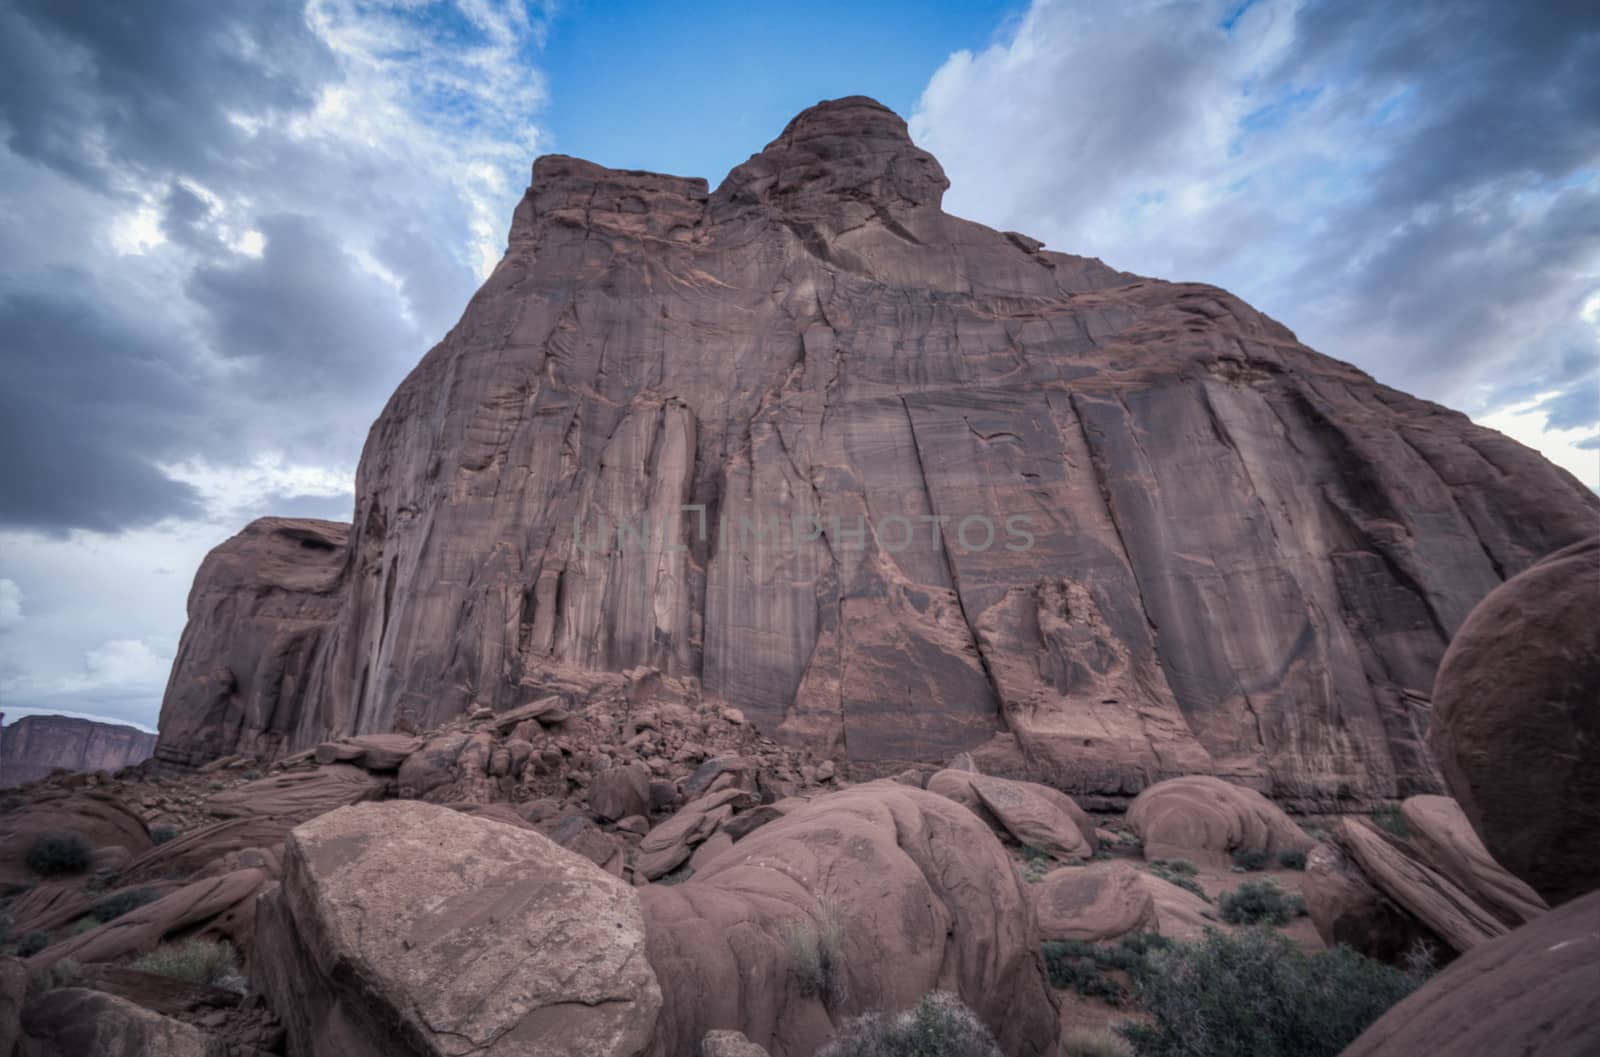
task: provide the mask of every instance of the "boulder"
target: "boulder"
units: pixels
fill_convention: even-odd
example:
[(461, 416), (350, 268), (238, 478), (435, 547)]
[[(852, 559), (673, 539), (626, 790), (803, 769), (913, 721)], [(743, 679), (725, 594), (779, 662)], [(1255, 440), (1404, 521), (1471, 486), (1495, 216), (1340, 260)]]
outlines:
[[(1396, 960), (1395, 946), (1419, 936), (1435, 946), (1438, 957), (1445, 961), (1509, 931), (1505, 925), (1459, 886), (1365, 820), (1346, 817), (1333, 828), (1334, 844), (1349, 864), (1332, 862), (1325, 850), (1314, 865), (1308, 856), (1308, 910), (1325, 943), (1344, 942), (1370, 956)], [(1395, 909), (1411, 920), (1396, 928)], [(1373, 891), (1389, 906), (1373, 905)]]
[(1457, 803), (1450, 797), (1425, 795), (1409, 798), (1401, 806), (1400, 812), (1408, 832), (1408, 842), (1425, 862), (1451, 880), (1509, 928), (1526, 923), (1549, 909), (1544, 900), (1526, 884), (1511, 874), (1492, 858)]
[(1186, 942), (1199, 939), (1207, 929), (1221, 927), (1221, 921), (1215, 907), (1205, 899), (1186, 889), (1157, 877), (1141, 872), (1139, 876), (1140, 883), (1150, 894), (1156, 911), (1156, 929), (1161, 935)]
[(1067, 795), (1044, 785), (988, 776), (965, 770), (948, 769), (935, 774), (929, 781), (927, 790), (950, 798), (972, 810), (995, 830), (1021, 844), (1033, 847), (1061, 861), (1091, 859), (1097, 847), (1094, 824), (1088, 815)]
[(422, 746), (422, 739), (401, 734), (371, 734), (346, 738), (318, 745), (314, 753), (317, 764), (329, 764), (337, 762), (348, 762), (369, 771), (386, 772), (398, 770), (407, 758)]
[(397, 780), (398, 795), (403, 798), (433, 799), (437, 792), (447, 787), (456, 780), (456, 762), (469, 738), (466, 733), (455, 732), (428, 739), (421, 748), (409, 756), (399, 769)]
[(1089, 866), (1061, 868), (1053, 871), (1027, 889), (1032, 896), (1040, 937), (1045, 940), (1072, 940), (1095, 941), (1113, 939), (1128, 933), (1158, 931), (1158, 917), (1155, 901), (1135, 868), (1122, 863), (1097, 863)]
[(647, 814), (650, 807), (650, 770), (641, 763), (609, 768), (594, 775), (589, 788), (589, 806), (600, 819), (613, 822), (629, 816)]
[(1273, 859), (1282, 849), (1307, 850), (1315, 843), (1283, 810), (1256, 791), (1211, 776), (1193, 775), (1165, 780), (1141, 792), (1131, 804), (1124, 819), (1129, 828), (1143, 840), (1146, 859), (1184, 858), (1211, 866), (1228, 866), (1236, 851), (1260, 849)]
[(1600, 536), (1556, 552), (1494, 590), (1476, 606), (1452, 640), (1435, 678), (1430, 742), (1451, 793), (1495, 860), (1554, 905), (1600, 887), (1600, 754), (1600, 575)]
[(211, 1037), (200, 1029), (143, 1008), (127, 1000), (98, 991), (75, 987), (64, 987), (45, 992), (25, 1007), (22, 1022), (25, 1035), (17, 1057), (216, 1057)]
[(1438, 936), (1378, 889), (1352, 860), (1334, 844), (1322, 843), (1310, 850), (1300, 887), (1310, 918), (1321, 940), (1330, 946), (1342, 944), (1368, 957), (1391, 964), (1402, 965), (1410, 952), (1423, 946), (1438, 951), (1444, 947)]
[(974, 815), (944, 797), (884, 780), (821, 796), (752, 832), (681, 884), (642, 887), (650, 956), (666, 995), (651, 1054), (663, 1057), (692, 1053), (710, 1029), (735, 1029), (776, 1057), (807, 1057), (830, 1038), (840, 1018), (870, 1010), (905, 1008), (931, 990), (955, 991), (977, 1013), (1013, 1057), (1053, 1054), (1059, 1028), (1055, 994), (1047, 983), (1029, 898), (997, 839)]
[(640, 842), (634, 866), (635, 872), (647, 880), (654, 880), (671, 872), (688, 861), (695, 848), (734, 816), (734, 804), (749, 804), (751, 795), (739, 789), (728, 789), (701, 798), (685, 806), (669, 819), (653, 828)]
[(381, 798), (386, 790), (386, 781), (350, 764), (337, 763), (304, 770), (293, 770), (270, 776), (215, 794), (207, 802), (207, 809), (213, 814), (223, 818), (251, 816), (274, 817), (304, 821), (346, 805)]
[(1600, 1052), (1600, 1001), (1595, 1001), (1600, 982), (1600, 891), (1572, 901), (1468, 952), (1382, 1016), (1342, 1052), (1342, 1057), (1499, 1057), (1589, 1057)]
[(707, 1033), (701, 1043), (699, 1050), (699, 1057), (770, 1057), (767, 1050), (749, 1041), (740, 1031), (716, 1030)]
[(286, 843), (284, 880), (263, 902), (262, 946), (253, 964), (255, 978), (286, 1022), (291, 1054), (312, 1057), (632, 1057), (646, 1049), (661, 1005), (661, 993), (646, 957), (644, 924), (635, 890), (536, 832), (414, 801), (356, 804), (297, 826)]

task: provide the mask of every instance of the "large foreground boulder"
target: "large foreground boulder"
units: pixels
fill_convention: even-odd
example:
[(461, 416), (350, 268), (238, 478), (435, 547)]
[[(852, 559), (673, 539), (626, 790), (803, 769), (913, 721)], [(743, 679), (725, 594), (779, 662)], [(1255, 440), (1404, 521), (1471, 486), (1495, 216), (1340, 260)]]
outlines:
[(291, 1057), (634, 1057), (646, 1048), (661, 1004), (661, 993), (645, 954), (644, 924), (635, 890), (536, 832), (420, 802), (385, 802), (347, 807), (298, 826), (286, 842), (283, 885), (262, 902), (263, 927), (252, 973), (286, 1023)]
[(691, 1054), (709, 1030), (736, 1029), (777, 1057), (808, 1057), (827, 1041), (842, 1018), (865, 1011), (905, 1009), (931, 990), (953, 991), (977, 1013), (1012, 1057), (1053, 1054), (1059, 1028), (1054, 996), (1046, 980), (1029, 900), (1000, 842), (971, 812), (942, 796), (883, 780), (818, 798), (745, 836), (680, 885), (649, 885), (641, 890), (652, 960), (666, 997), (651, 1054), (662, 1057)]
[(1146, 859), (1185, 858), (1210, 865), (1226, 866), (1235, 852), (1260, 849), (1273, 858), (1282, 850), (1308, 850), (1315, 842), (1282, 810), (1259, 792), (1212, 777), (1196, 775), (1166, 780), (1143, 790), (1130, 806), (1126, 816), (1127, 825), (1143, 840)]
[(1465, 955), (1383, 1016), (1344, 1051), (1342, 1057), (1502, 1057), (1589, 1057), (1600, 1052), (1600, 902), (1599, 891), (1573, 901)]
[(1600, 536), (1562, 549), (1494, 590), (1473, 610), (1452, 641), (1436, 676), (1430, 742), (1449, 788), (1496, 860), (1555, 904), (1600, 887), (1600, 753), (1600, 580)]

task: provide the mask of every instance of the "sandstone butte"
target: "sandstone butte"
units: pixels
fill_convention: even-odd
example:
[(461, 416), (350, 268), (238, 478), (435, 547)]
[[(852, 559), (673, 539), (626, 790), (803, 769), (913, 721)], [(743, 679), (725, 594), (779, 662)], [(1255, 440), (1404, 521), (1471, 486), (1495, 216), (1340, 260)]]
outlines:
[(1600, 498), (1533, 451), (1301, 344), (1288, 329), (1215, 286), (1148, 279), (944, 213), (945, 174), (894, 113), (853, 96), (813, 106), (720, 184), (542, 156), (512, 220), (506, 254), (455, 326), (401, 384), (372, 428), (360, 462), (352, 525), (265, 518), (214, 550), (200, 569), (160, 722), (160, 758), (194, 764), (239, 751), (272, 758), (348, 734), (428, 729), (481, 705), (500, 712), (555, 693), (574, 711), (594, 698), (669, 684), (737, 709), (764, 733), (831, 757), (863, 777), (972, 751), (988, 772), (1024, 775), (1076, 794), (1126, 796), (1169, 776), (1211, 774), (1252, 786), (1293, 807), (1337, 807), (1443, 789), (1424, 744), (1435, 668), (1471, 608), (1502, 581), (1593, 531)]
[(113, 771), (143, 762), (151, 756), (156, 746), (157, 735), (130, 726), (98, 722), (69, 716), (33, 715), (23, 717), (0, 728), (0, 788), (19, 786), (45, 777), (57, 768), (75, 772)]

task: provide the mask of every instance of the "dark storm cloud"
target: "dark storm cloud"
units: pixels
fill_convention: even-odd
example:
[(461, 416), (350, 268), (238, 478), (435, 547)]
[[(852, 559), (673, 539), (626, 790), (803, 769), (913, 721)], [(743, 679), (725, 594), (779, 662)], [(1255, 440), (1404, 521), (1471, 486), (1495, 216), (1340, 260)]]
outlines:
[(261, 219), (257, 226), (266, 238), (262, 256), (225, 264), (207, 264), (195, 270), (188, 284), (189, 297), (205, 311), (212, 334), (211, 347), (228, 359), (246, 361), (259, 395), (272, 402), (304, 397), (325, 398), (359, 394), (373, 386), (371, 367), (416, 342), (416, 334), (404, 322), (406, 307), (394, 289), (361, 268), (316, 219), (304, 216), (278, 215)]
[[(162, 472), (156, 464), (248, 472), (261, 454), (348, 473), (370, 421), (403, 373), (452, 322), (475, 284), (467, 244), (473, 211), (457, 171), (472, 158), (451, 154), (423, 116), (382, 110), (409, 91), (404, 74), (373, 73), (371, 54), (347, 70), (299, 5), (233, 0), (170, 0), (149, 4), (0, 0), (0, 170), (29, 201), (26, 209), (0, 208), (0, 293), (6, 296), (0, 351), (7, 373), (0, 437), (10, 470), (0, 498), (0, 526), (58, 534), (74, 528), (112, 533), (198, 512), (197, 491)], [(404, 24), (366, 19), (364, 7), (333, 4), (325, 13), (378, 55), (395, 45)], [(360, 102), (344, 121), (306, 124), (329, 86)]]
[[(123, 320), (107, 317), (87, 298), (47, 292), (0, 293), (0, 368), (6, 380), (0, 391), (0, 448), (7, 462), (0, 478), (0, 525), (57, 533), (76, 526), (105, 532), (148, 524), (167, 516), (199, 513), (198, 497), (192, 487), (169, 478), (152, 463), (153, 457), (183, 454), (194, 442), (201, 401), (189, 365), (173, 360), (171, 339), (129, 329)], [(82, 284), (83, 276), (58, 276), (62, 288)]]
[(0, 81), (0, 111), (11, 150), (76, 177), (116, 188), (131, 169), (157, 175), (175, 170), (198, 174), (237, 166), (247, 151), (247, 133), (232, 119), (302, 109), (312, 104), (318, 85), (335, 74), (332, 54), (309, 28), (300, 5), (250, 0), (162, 0), (152, 3), (106, 3), (101, 0), (19, 0), (0, 11), (0, 63), (8, 72)]

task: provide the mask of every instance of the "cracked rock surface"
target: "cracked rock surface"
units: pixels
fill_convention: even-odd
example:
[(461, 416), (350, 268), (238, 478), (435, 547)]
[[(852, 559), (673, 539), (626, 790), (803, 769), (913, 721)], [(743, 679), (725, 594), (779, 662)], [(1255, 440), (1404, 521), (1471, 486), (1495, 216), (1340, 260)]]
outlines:
[(1600, 498), (1529, 449), (1301, 345), (1289, 330), (1217, 287), (1144, 278), (943, 213), (944, 174), (891, 111), (858, 96), (809, 108), (713, 191), (705, 181), (540, 157), (513, 219), (506, 254), (452, 331), (412, 370), (373, 426), (359, 469), (353, 526), (276, 521), (221, 546), (201, 571), (161, 724), (164, 759), (293, 752), (342, 735), (431, 729), (478, 706), (504, 711), (599, 673), (653, 670), (733, 709), (763, 733), (804, 745), (869, 777), (981, 749), (998, 738), (1017, 748), (1018, 774), (1076, 794), (1124, 797), (1178, 774), (1223, 775), (1310, 810), (1442, 790), (1422, 743), (1435, 668), (1471, 607), (1506, 578), (1591, 531)]

